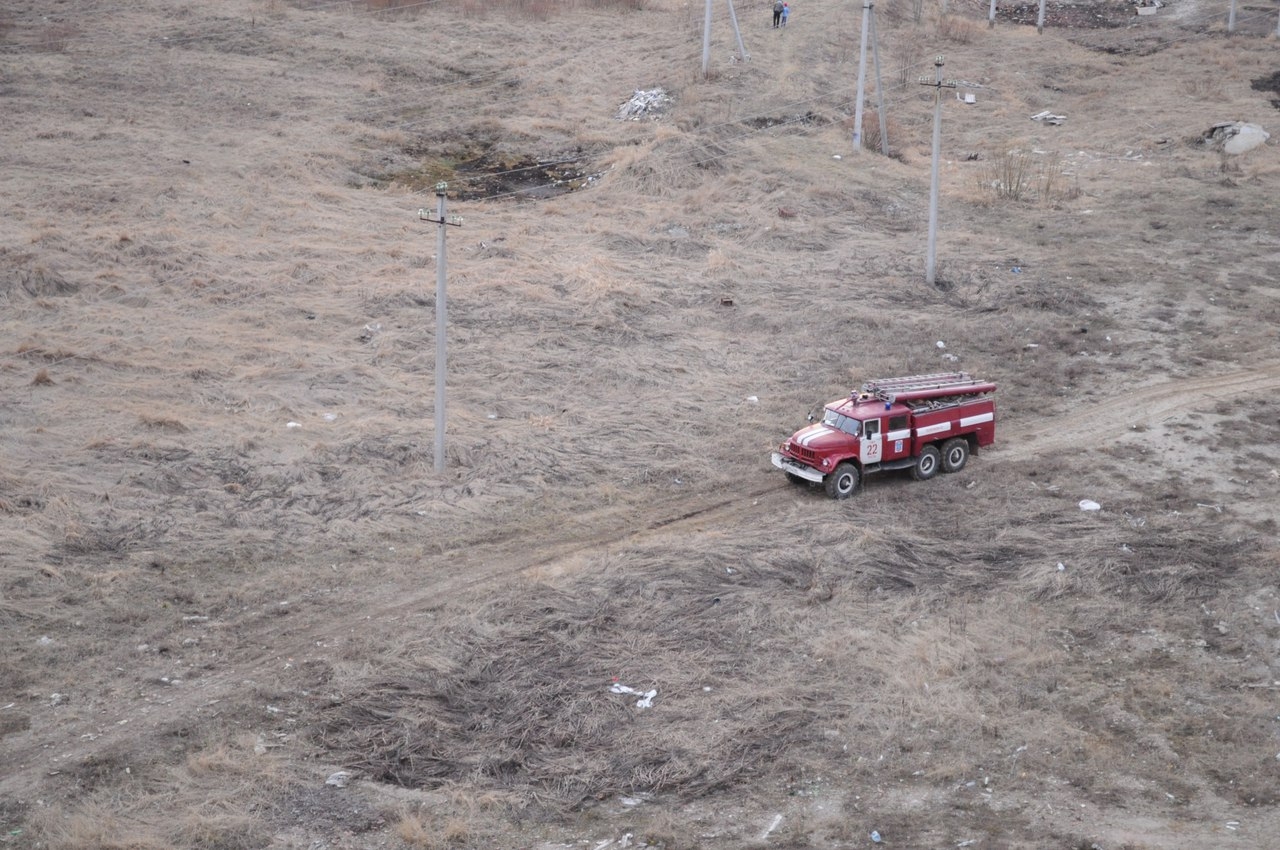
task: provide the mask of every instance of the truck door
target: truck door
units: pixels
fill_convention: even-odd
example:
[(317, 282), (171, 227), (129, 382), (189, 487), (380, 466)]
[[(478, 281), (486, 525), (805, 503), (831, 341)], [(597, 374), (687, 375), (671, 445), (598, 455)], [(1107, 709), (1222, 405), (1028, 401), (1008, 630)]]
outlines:
[(860, 456), (863, 463), (879, 463), (882, 459), (882, 438), (879, 418), (864, 420), (862, 427), (862, 433), (860, 445)]

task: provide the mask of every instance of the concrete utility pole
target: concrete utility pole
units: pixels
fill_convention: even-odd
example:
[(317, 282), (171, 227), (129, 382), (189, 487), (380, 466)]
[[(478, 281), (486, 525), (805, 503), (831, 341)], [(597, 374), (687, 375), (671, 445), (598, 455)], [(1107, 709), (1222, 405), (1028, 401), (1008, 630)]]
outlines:
[(873, 5), (871, 11), (871, 35), (878, 104), (878, 112), (881, 146), (882, 153), (886, 156), (890, 155), (887, 137), (887, 122), (880, 63), (878, 51), (878, 35)]
[(1037, 30), (1038, 34), (1043, 34), (1045, 18), (1046, 0), (1039, 0), (1039, 8), (1037, 20)]
[(854, 128), (853, 133), (853, 150), (860, 150), (862, 145), (863, 105), (865, 89), (866, 57), (869, 28), (869, 23), (873, 6), (870, 0), (864, 0), (861, 27), (859, 66), (856, 86)]
[(996, 0), (990, 0), (989, 15), (989, 28), (995, 28), (996, 12)]
[(736, 11), (732, 0), (727, 0), (730, 18), (733, 27), (741, 61), (749, 61), (750, 57), (744, 45), (736, 15)]
[(444, 470), (446, 379), (447, 346), (446, 339), (447, 317), (446, 282), (446, 226), (462, 226), (461, 217), (445, 218), (445, 205), (447, 182), (438, 182), (435, 187), (438, 203), (436, 218), (431, 218), (423, 208), (419, 210), (419, 220), (432, 221), (438, 224), (437, 251), (436, 321), (435, 402), (435, 430), (434, 469), (438, 474)]
[[(709, 68), (712, 16), (712, 0), (706, 0), (705, 7), (704, 22), (702, 68), (702, 74), (704, 79), (708, 76)], [(736, 11), (732, 0), (728, 0), (729, 13), (734, 32), (741, 61), (749, 61), (750, 57), (744, 44), (736, 15)]]
[(942, 97), (941, 93), (943, 88), (955, 88), (958, 84), (955, 80), (942, 80), (943, 57), (939, 55), (935, 59), (935, 78), (931, 80), (927, 77), (920, 78), (920, 84), (935, 87), (935, 109), (933, 131), (931, 182), (926, 269), (926, 281), (930, 286), (934, 285), (936, 277), (936, 240), (939, 186), (940, 130)]
[(1231, 0), (1229, 8), (1228, 27), (1228, 32), (1232, 34), (1235, 30), (1236, 20), (1236, 0)]
[(712, 17), (712, 0), (706, 0), (705, 6), (703, 48), (702, 65), (702, 74), (705, 79), (708, 75), (710, 51), (710, 33)]

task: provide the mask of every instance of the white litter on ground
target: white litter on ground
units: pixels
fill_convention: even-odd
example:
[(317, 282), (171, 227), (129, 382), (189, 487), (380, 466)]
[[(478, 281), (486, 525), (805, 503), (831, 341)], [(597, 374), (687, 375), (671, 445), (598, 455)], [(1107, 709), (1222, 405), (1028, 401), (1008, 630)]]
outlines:
[(661, 87), (650, 90), (636, 90), (631, 98), (620, 107), (615, 117), (619, 120), (630, 120), (634, 121), (646, 118), (656, 120), (668, 111), (672, 103), (672, 99)]

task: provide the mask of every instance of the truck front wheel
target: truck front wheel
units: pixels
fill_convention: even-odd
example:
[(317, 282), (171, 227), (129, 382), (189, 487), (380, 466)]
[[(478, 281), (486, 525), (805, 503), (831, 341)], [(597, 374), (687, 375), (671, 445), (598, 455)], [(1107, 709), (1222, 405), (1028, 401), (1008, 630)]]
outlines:
[(837, 465), (835, 469), (825, 480), (825, 488), (828, 495), (837, 500), (847, 499), (856, 492), (860, 482), (860, 471), (855, 464), (845, 462)]
[(945, 443), (942, 450), (942, 468), (945, 473), (954, 473), (963, 469), (969, 456), (969, 444), (964, 438), (954, 438)]
[(941, 457), (938, 448), (932, 444), (923, 448), (912, 471), (913, 477), (919, 481), (927, 480), (937, 475), (941, 465)]

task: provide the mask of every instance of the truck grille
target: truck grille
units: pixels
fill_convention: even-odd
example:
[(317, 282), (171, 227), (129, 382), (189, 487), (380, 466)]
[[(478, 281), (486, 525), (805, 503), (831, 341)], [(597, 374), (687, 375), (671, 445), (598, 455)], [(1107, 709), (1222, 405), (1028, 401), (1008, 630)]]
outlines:
[(792, 454), (798, 459), (811, 465), (816, 462), (816, 455), (814, 451), (797, 445), (792, 445)]

